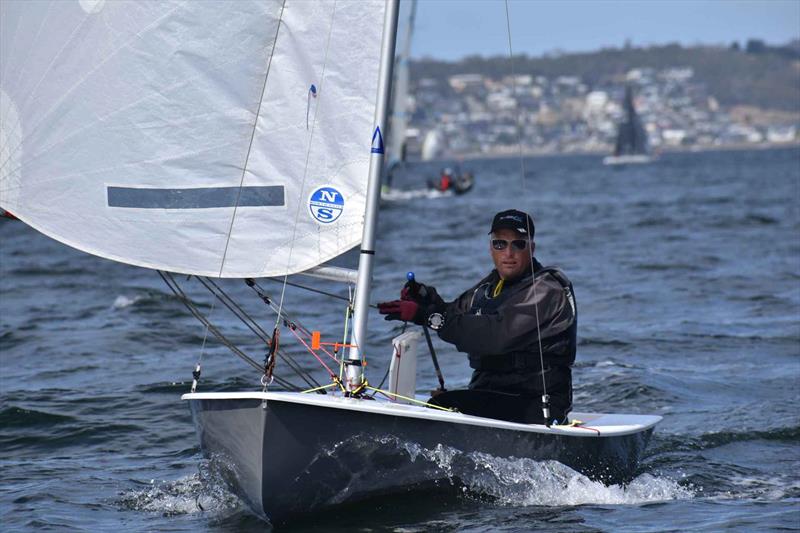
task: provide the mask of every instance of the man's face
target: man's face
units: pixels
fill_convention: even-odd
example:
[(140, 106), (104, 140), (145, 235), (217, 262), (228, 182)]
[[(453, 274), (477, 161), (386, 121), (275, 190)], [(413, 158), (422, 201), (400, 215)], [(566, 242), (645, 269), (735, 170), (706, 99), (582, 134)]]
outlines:
[[(490, 234), (490, 252), (496, 268), (501, 278), (512, 282), (521, 276), (532, 262), (530, 258), (533, 253), (534, 245), (528, 238), (528, 236), (511, 229), (500, 229)], [(524, 241), (524, 249), (519, 249), (520, 241)], [(496, 241), (506, 241), (501, 243)]]

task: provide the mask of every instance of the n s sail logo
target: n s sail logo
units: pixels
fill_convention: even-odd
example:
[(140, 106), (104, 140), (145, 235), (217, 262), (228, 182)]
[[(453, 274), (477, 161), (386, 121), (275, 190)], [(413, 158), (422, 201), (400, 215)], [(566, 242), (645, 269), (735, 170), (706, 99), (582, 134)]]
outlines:
[(309, 199), (309, 209), (314, 219), (323, 224), (328, 224), (337, 220), (343, 211), (345, 202), (343, 195), (335, 188), (328, 186), (324, 186), (316, 189), (311, 195)]

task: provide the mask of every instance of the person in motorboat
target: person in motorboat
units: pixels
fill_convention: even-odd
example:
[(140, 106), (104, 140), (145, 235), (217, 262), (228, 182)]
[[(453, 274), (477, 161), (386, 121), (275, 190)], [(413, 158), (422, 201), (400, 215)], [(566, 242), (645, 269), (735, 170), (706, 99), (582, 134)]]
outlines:
[[(452, 302), (445, 302), (433, 287), (409, 281), (401, 292), (401, 299), (378, 304), (379, 312), (389, 320), (411, 321), (435, 330), (441, 339), (453, 344), (459, 351), (467, 353), (473, 373), (467, 390), (457, 390), (435, 393), (430, 402), (436, 405), (456, 408), (462, 413), (526, 423), (564, 423), (572, 406), (572, 388), (571, 369), (576, 353), (577, 309), (572, 284), (562, 271), (554, 267), (544, 267), (534, 256), (534, 221), (527, 213), (512, 209), (496, 213), (491, 225), (489, 247), (495, 269)], [(545, 419), (543, 407), (549, 407), (549, 417)]]
[(471, 172), (467, 171), (462, 172), (458, 172), (458, 173), (453, 185), (454, 192), (458, 195), (463, 194), (471, 190), (474, 184), (474, 178)]
[(438, 182), (434, 183), (429, 182), (429, 187), (437, 190), (441, 192), (445, 192), (452, 186), (454, 178), (453, 170), (449, 167), (447, 167), (442, 169)]

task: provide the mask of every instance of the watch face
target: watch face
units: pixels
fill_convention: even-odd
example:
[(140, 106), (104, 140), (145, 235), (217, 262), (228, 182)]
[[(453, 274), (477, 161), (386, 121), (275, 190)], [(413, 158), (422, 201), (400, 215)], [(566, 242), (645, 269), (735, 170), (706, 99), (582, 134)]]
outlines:
[(444, 323), (444, 318), (442, 314), (438, 313), (434, 313), (429, 316), (428, 324), (432, 329), (437, 330), (441, 328)]

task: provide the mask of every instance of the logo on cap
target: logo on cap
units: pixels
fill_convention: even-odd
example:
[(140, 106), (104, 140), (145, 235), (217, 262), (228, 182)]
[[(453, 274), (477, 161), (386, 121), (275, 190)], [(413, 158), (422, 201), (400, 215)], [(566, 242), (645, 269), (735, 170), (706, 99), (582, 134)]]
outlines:
[(498, 229), (505, 228), (512, 229), (520, 233), (533, 235), (534, 229), (533, 221), (527, 213), (512, 209), (500, 212), (496, 214), (493, 220), (490, 233)]

